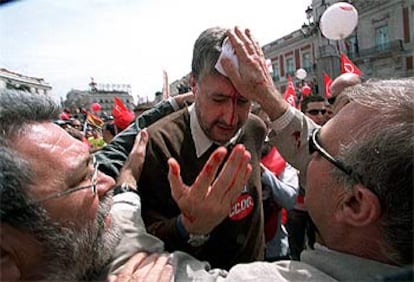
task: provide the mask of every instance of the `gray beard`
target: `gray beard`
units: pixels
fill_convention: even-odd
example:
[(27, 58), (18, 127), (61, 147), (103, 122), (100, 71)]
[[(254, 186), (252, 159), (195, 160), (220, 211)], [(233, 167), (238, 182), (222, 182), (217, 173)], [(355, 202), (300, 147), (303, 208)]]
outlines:
[(110, 210), (111, 206), (111, 196), (106, 196), (100, 202), (96, 220), (80, 230), (68, 227), (64, 227), (59, 224), (48, 219), (46, 224), (38, 238), (39, 238), (43, 245), (44, 255), (42, 259), (44, 263), (40, 274), (41, 280), (48, 281), (93, 281), (97, 278), (108, 263), (114, 250), (120, 239), (120, 231), (118, 227), (113, 224), (105, 231), (104, 221)]

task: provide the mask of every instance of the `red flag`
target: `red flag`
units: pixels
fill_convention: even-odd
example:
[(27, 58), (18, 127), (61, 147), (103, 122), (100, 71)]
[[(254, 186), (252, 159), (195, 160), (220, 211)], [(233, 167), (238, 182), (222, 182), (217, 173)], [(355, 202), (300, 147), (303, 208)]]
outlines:
[(295, 87), (293, 83), (290, 75), (288, 75), (288, 84), (284, 94), (284, 99), (292, 106), (296, 108), (296, 94)]
[(329, 76), (329, 75), (324, 72), (323, 75), (325, 91), (325, 98), (327, 99), (331, 97), (332, 95), (330, 89), (331, 83), (332, 85), (332, 80)]
[(121, 99), (115, 96), (114, 97), (115, 104), (112, 111), (112, 114), (114, 117), (119, 115), (125, 111), (129, 111), (123, 103)]
[(353, 73), (359, 76), (362, 76), (363, 73), (359, 70), (357, 66), (353, 64), (353, 62), (343, 53), (341, 53), (340, 61), (341, 63), (341, 73)]
[(114, 95), (115, 104), (112, 111), (112, 115), (114, 116), (114, 123), (120, 131), (124, 129), (134, 120), (135, 116), (123, 103), (122, 100), (115, 96)]
[(264, 156), (261, 159), (261, 163), (271, 171), (277, 176), (281, 176), (280, 175), (284, 170), (286, 166), (286, 162), (280, 154), (276, 148), (276, 147), (272, 146), (271, 150)]

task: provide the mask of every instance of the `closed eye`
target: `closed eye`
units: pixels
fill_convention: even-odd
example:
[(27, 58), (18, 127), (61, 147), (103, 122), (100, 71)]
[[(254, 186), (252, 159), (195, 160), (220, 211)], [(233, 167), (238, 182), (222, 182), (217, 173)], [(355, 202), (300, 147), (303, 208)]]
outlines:
[(217, 103), (221, 103), (225, 102), (229, 100), (229, 97), (227, 96), (214, 96), (212, 100)]

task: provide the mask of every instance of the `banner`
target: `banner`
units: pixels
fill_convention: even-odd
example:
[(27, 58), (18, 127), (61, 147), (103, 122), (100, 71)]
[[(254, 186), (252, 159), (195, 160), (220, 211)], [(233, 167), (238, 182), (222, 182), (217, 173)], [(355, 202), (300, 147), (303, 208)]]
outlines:
[(104, 124), (104, 121), (102, 119), (88, 111), (87, 114), (87, 122), (92, 126), (102, 128)]
[(353, 73), (359, 76), (362, 76), (363, 74), (356, 65), (354, 65), (352, 61), (343, 53), (342, 52), (340, 57), (341, 69), (341, 73)]
[(325, 73), (324, 71), (323, 76), (325, 91), (325, 98), (328, 99), (332, 96), (330, 89), (332, 82), (332, 80), (327, 73)]
[(119, 131), (121, 131), (125, 129), (134, 119), (135, 118), (135, 114), (128, 109), (124, 104), (121, 99), (115, 96), (114, 97), (115, 103), (112, 112), (112, 114), (114, 118), (114, 123)]
[(284, 99), (292, 106), (296, 108), (297, 107), (296, 102), (296, 92), (295, 87), (293, 83), (290, 75), (288, 75), (288, 82), (287, 87), (284, 94)]
[(120, 98), (114, 96), (114, 101), (115, 103), (112, 111), (112, 115), (115, 117), (120, 115), (121, 114), (126, 111), (129, 111)]

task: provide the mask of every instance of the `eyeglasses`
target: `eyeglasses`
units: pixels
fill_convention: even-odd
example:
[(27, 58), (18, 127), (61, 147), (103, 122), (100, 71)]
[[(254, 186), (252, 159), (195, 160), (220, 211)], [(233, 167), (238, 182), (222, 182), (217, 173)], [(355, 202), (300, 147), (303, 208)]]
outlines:
[(313, 109), (306, 112), (314, 116), (319, 114), (320, 112), (323, 116), (325, 114), (327, 110), (325, 109), (319, 109), (321, 110), (317, 109)]
[(92, 156), (92, 160), (93, 170), (90, 176), (90, 180), (91, 184), (89, 185), (79, 187), (75, 187), (67, 190), (55, 193), (53, 193), (49, 195), (44, 198), (33, 201), (30, 203), (38, 203), (57, 198), (76, 192), (85, 189), (91, 189), (93, 196), (95, 196), (97, 192), (97, 185), (98, 173), (99, 161), (98, 163), (95, 157), (96, 156)]
[(351, 168), (350, 167), (339, 160), (338, 160), (326, 151), (320, 144), (318, 140), (318, 134), (320, 130), (320, 128), (315, 128), (317, 129), (314, 129), (311, 136), (309, 140), (309, 153), (312, 154), (316, 151), (317, 152), (325, 159), (327, 160), (336, 167), (346, 174), (356, 179)]

